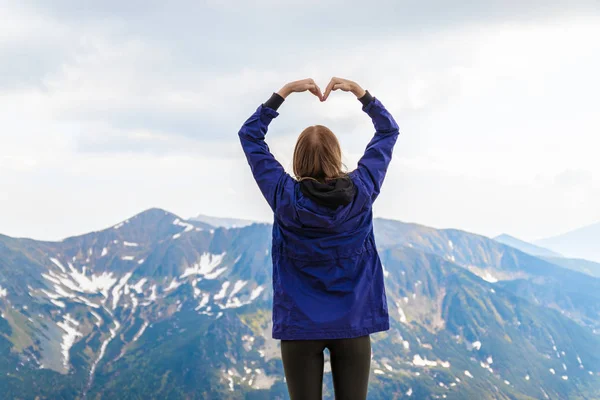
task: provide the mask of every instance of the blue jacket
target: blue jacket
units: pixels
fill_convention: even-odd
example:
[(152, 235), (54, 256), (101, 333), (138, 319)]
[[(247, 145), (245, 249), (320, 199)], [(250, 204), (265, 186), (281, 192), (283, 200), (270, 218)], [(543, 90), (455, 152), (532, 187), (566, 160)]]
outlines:
[(256, 182), (274, 213), (272, 238), (273, 286), (273, 338), (284, 340), (306, 340), (357, 337), (390, 329), (382, 266), (376, 249), (372, 219), (372, 206), (380, 191), (399, 132), (397, 123), (376, 97), (361, 107), (371, 118), (376, 131), (358, 165), (349, 175), (356, 188), (356, 194), (351, 202), (334, 209), (319, 204), (302, 193), (299, 182), (292, 178), (270, 152), (264, 139), (272, 119), (280, 114), (275, 110), (262, 104), (239, 130), (239, 138)]

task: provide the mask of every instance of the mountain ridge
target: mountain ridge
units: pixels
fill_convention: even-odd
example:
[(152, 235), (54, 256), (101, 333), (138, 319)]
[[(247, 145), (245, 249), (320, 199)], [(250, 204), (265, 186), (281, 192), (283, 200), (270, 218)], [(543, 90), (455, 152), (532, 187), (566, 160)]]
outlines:
[(231, 228), (242, 227), (254, 224), (255, 223), (260, 223), (260, 221), (256, 221), (247, 219), (220, 217), (211, 216), (203, 214), (199, 214), (191, 218), (188, 220), (203, 222), (210, 225), (217, 227)]
[[(201, 225), (160, 209), (148, 209), (101, 231), (68, 238), (60, 242), (40, 242), (0, 236), (0, 383), (9, 397), (92, 398), (133, 398), (159, 396), (167, 398), (287, 398), (278, 343), (271, 338), (271, 224), (257, 223), (241, 228), (222, 228)], [(600, 338), (594, 332), (600, 330), (600, 280), (556, 265), (480, 235), (452, 229), (442, 230), (390, 220), (374, 219), (375, 236), (384, 269), (391, 330), (374, 335), (370, 398), (385, 400), (406, 392), (420, 398), (542, 398), (544, 393), (555, 398), (590, 398), (600, 387)], [(331, 374), (325, 373), (324, 399), (332, 398)]]
[(600, 221), (565, 233), (534, 241), (534, 244), (542, 246), (572, 258), (580, 258), (596, 262), (600, 262)]
[(493, 238), (495, 240), (502, 243), (518, 249), (527, 253), (535, 256), (548, 257), (562, 257), (562, 255), (548, 249), (530, 243), (522, 240), (510, 235), (506, 234), (502, 234)]

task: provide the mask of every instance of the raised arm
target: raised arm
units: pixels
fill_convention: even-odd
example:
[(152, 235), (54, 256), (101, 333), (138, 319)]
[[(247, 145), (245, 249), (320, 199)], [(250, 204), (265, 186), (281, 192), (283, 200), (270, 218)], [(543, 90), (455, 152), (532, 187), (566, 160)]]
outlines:
[(322, 101), (323, 97), (320, 90), (311, 78), (299, 81), (291, 82), (285, 85), (266, 102), (260, 105), (256, 110), (245, 122), (239, 131), (239, 136), (242, 147), (254, 177), (263, 195), (274, 212), (279, 196), (283, 191), (286, 181), (291, 179), (282, 166), (274, 157), (264, 139), (271, 121), (280, 114), (276, 111), (288, 95), (294, 92), (310, 91)]
[(378, 99), (374, 97), (367, 91), (365, 95), (359, 99), (363, 105), (362, 110), (368, 114), (371, 118), (375, 128), (375, 134), (367, 146), (364, 154), (358, 162), (357, 172), (369, 190), (373, 201), (376, 199), (379, 194), (390, 162), (392, 158), (393, 149), (399, 135), (399, 128), (395, 120)]
[(353, 93), (363, 105), (362, 110), (368, 114), (371, 118), (375, 128), (375, 134), (367, 146), (364, 154), (358, 162), (358, 166), (355, 172), (364, 183), (373, 202), (379, 194), (390, 162), (392, 157), (393, 148), (399, 135), (399, 128), (395, 120), (378, 99), (374, 97), (367, 91), (363, 89), (355, 82), (339, 78), (333, 77), (326, 89), (324, 95), (325, 100), (332, 90), (340, 90)]

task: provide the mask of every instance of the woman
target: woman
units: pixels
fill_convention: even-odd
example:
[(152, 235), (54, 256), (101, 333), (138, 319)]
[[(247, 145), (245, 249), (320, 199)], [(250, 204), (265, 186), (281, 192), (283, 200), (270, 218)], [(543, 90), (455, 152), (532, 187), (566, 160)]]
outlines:
[[(389, 322), (382, 267), (375, 245), (372, 220), (372, 206), (380, 191), (399, 132), (397, 124), (378, 99), (352, 81), (333, 77), (323, 94), (312, 78), (288, 83), (257, 109), (239, 131), (240, 141), (257, 184), (274, 213), (272, 237), (273, 285), (273, 338), (281, 340), (282, 359), (289, 393), (292, 400), (321, 399), (325, 348), (329, 348), (336, 399), (366, 399), (371, 357), (370, 333), (389, 330)], [(376, 131), (356, 169), (348, 174), (342, 170), (341, 151), (337, 138), (328, 128), (318, 125), (308, 127), (300, 134), (295, 147), (293, 164), (294, 180), (273, 156), (264, 140), (270, 121), (279, 115), (277, 110), (290, 93), (309, 91), (324, 102), (335, 89), (353, 93), (362, 104), (362, 110), (370, 116)]]

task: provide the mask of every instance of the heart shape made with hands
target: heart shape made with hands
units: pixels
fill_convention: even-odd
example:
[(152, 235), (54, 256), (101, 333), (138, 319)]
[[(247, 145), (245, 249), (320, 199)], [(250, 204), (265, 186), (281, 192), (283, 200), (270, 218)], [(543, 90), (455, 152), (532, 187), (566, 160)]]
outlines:
[(327, 86), (324, 93), (322, 93), (320, 87), (315, 83), (313, 79), (309, 78), (288, 83), (280, 90), (279, 94), (283, 96), (284, 98), (291, 93), (308, 91), (320, 99), (321, 102), (326, 101), (331, 91), (341, 90), (345, 92), (351, 92), (360, 98), (365, 92), (356, 82), (338, 77), (333, 77)]

